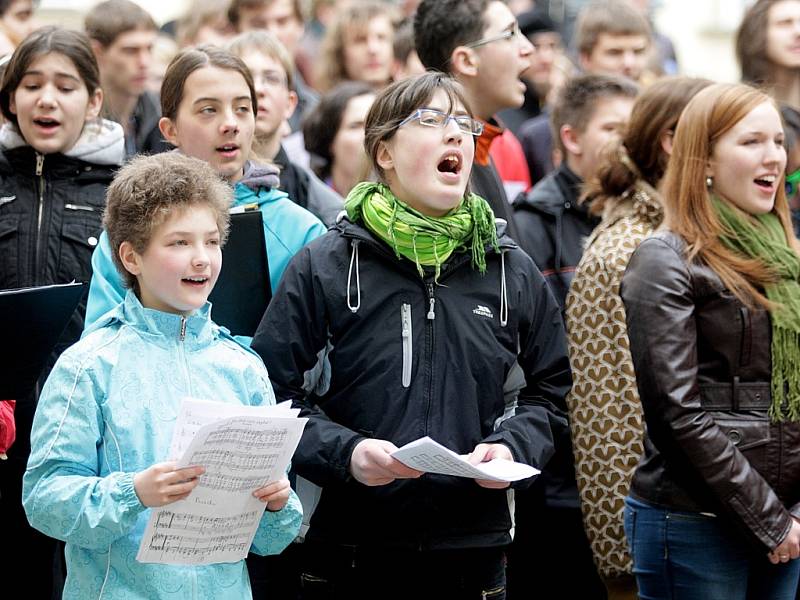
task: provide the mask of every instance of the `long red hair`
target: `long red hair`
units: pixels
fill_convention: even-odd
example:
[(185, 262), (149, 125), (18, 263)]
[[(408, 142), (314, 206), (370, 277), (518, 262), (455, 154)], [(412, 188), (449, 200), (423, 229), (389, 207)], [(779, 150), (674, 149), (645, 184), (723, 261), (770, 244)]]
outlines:
[[(713, 208), (706, 185), (706, 167), (717, 141), (755, 108), (767, 101), (775, 106), (774, 101), (763, 92), (745, 84), (714, 84), (701, 91), (688, 103), (678, 123), (674, 138), (673, 149), (664, 183), (665, 225), (684, 238), (688, 245), (688, 260), (700, 260), (714, 270), (728, 289), (747, 305), (757, 304), (767, 308), (773, 307), (762, 292), (764, 285), (777, 278), (761, 260), (745, 257), (725, 247), (720, 239), (723, 229)], [(779, 218), (791, 247), (800, 255), (800, 247), (792, 229), (789, 208), (781, 179), (778, 185), (773, 211)]]

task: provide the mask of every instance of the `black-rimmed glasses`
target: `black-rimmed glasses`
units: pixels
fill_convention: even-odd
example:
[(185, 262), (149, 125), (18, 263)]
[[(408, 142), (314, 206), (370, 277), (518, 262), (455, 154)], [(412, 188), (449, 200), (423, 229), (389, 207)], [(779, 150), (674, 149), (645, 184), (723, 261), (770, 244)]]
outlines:
[(483, 123), (467, 115), (452, 115), (435, 109), (427, 108), (419, 108), (399, 123), (398, 128), (414, 120), (419, 120), (420, 124), (430, 127), (444, 128), (450, 120), (454, 121), (461, 131), (476, 136), (480, 136), (483, 130)]

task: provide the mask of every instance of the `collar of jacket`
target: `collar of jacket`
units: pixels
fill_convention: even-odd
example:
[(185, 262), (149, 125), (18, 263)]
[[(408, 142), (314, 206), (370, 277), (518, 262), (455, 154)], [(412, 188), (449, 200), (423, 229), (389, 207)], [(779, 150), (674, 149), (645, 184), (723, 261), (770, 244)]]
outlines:
[(482, 134), (477, 139), (475, 147), (475, 163), (481, 166), (485, 166), (489, 164), (490, 154), (489, 154), (492, 141), (505, 130), (494, 122), (484, 122), (484, 128)]
[(551, 172), (542, 180), (535, 185), (533, 189), (524, 196), (520, 196), (520, 200), (514, 204), (515, 208), (537, 211), (556, 216), (568, 211), (576, 212), (581, 215), (588, 215), (588, 206), (579, 202), (583, 180), (568, 167), (566, 163), (562, 163), (556, 170)]
[[(359, 223), (356, 223), (350, 220), (345, 211), (341, 211), (334, 227), (343, 238), (355, 239), (368, 244), (384, 254), (391, 257), (396, 258), (396, 255), (388, 245), (374, 236), (369, 230)], [(507, 223), (502, 219), (495, 219), (498, 239), (498, 247), (502, 250), (510, 249), (518, 247), (517, 243), (506, 233)], [(490, 245), (486, 245), (487, 254), (495, 251), (494, 248)], [(410, 266), (417, 272), (412, 262), (408, 261)]]
[[(43, 173), (47, 178), (62, 179), (76, 178), (81, 180), (86, 179), (92, 180), (97, 179), (110, 181), (116, 168), (112, 165), (99, 165), (58, 153), (44, 155), (43, 168)], [(6, 149), (0, 152), (0, 172), (25, 175), (31, 177), (35, 175), (37, 162), (37, 153), (31, 146), (21, 146), (16, 148)]]
[(207, 301), (204, 306), (188, 316), (169, 313), (143, 307), (133, 290), (128, 290), (124, 302), (108, 313), (108, 318), (102, 319), (104, 325), (115, 319), (133, 328), (145, 337), (153, 341), (164, 340), (172, 342), (182, 341), (189, 347), (201, 346), (210, 342), (216, 334), (218, 327), (211, 320), (211, 304)]

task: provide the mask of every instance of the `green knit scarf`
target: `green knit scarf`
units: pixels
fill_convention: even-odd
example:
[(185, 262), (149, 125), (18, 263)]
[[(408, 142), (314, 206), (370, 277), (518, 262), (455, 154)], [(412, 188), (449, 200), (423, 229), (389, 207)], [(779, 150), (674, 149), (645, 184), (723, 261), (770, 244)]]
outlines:
[[(772, 370), (771, 384), (772, 400), (770, 415), (773, 421), (800, 420), (800, 258), (788, 244), (785, 232), (777, 216), (773, 213), (758, 215), (753, 219), (748, 219), (726, 202), (713, 196), (713, 204), (723, 229), (720, 239), (728, 248), (744, 256), (762, 261), (765, 266), (781, 278), (776, 282), (765, 286), (766, 297), (778, 307), (771, 312), (772, 334), (771, 350)], [(785, 396), (788, 402), (788, 415), (784, 413), (782, 402)]]
[(458, 206), (442, 217), (429, 217), (412, 208), (397, 198), (385, 184), (362, 182), (354, 187), (345, 199), (345, 208), (350, 221), (361, 221), (369, 230), (394, 249), (398, 257), (403, 256), (416, 264), (420, 277), (424, 276), (423, 266), (435, 266), (435, 279), (438, 280), (442, 265), (455, 250), (470, 249), (473, 267), (481, 273), (486, 271), (485, 251), (488, 243), (498, 251), (498, 243), (493, 211), (485, 200), (474, 194), (469, 195)]

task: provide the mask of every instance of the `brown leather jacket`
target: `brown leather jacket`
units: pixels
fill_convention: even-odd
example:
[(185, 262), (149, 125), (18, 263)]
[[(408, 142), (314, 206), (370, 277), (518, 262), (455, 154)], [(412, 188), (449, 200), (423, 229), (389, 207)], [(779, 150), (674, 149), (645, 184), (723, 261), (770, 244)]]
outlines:
[(632, 257), (621, 285), (633, 361), (647, 427), (644, 455), (633, 477), (631, 495), (648, 503), (677, 510), (711, 512), (728, 522), (764, 551), (773, 550), (789, 532), (792, 514), (800, 517), (800, 423), (772, 423), (766, 414), (770, 403), (770, 321), (767, 311), (747, 307), (738, 301), (709, 267), (685, 261), (685, 241), (666, 230), (644, 240)]

